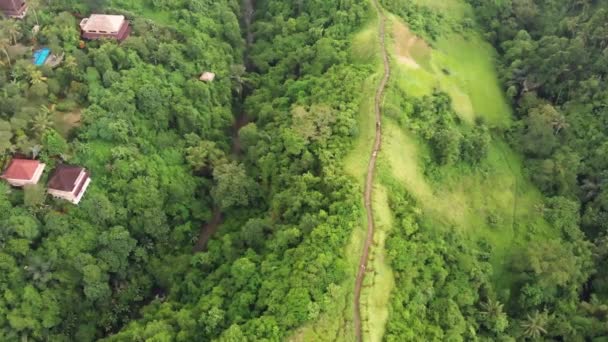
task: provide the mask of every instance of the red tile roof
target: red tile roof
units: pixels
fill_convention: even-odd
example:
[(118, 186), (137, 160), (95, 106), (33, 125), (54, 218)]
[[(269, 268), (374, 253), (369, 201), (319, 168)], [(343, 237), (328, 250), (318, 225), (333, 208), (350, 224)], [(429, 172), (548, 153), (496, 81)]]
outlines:
[(40, 164), (40, 162), (36, 160), (17, 159), (13, 159), (1, 177), (6, 179), (31, 180)]
[(75, 192), (74, 193), (76, 197), (78, 197), (82, 191), (86, 182), (89, 177), (89, 175), (86, 171), (82, 180), (78, 186)]
[(24, 5), (24, 1), (22, 0), (0, 0), (0, 9), (5, 10), (14, 11), (18, 11)]
[(56, 169), (53, 175), (49, 181), (48, 186), (51, 189), (62, 191), (72, 192), (77, 185), (76, 182), (77, 178), (84, 169), (82, 167), (63, 165), (59, 165)]

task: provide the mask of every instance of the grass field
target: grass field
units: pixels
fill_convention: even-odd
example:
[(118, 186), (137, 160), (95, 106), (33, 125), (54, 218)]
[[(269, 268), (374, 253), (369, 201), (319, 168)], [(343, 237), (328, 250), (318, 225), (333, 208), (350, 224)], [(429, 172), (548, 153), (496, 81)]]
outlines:
[[(386, 118), (383, 124), (385, 141), (381, 160), (390, 166), (390, 176), (399, 181), (417, 200), (423, 211), (423, 217), (429, 227), (442, 227), (459, 230), (473, 245), (480, 239), (488, 241), (493, 248), (491, 261), (494, 267), (493, 279), (498, 290), (506, 296), (511, 285), (507, 260), (532, 238), (545, 238), (555, 235), (536, 209), (542, 202), (542, 197), (525, 177), (520, 159), (500, 137), (494, 137), (486, 159), (478, 167), (456, 166), (439, 168), (433, 172), (433, 177), (425, 176), (424, 161), (430, 159), (430, 152), (424, 142), (392, 119)], [(412, 34), (398, 18), (393, 16), (389, 51), (393, 54), (393, 76), (391, 86), (399, 88), (405, 94), (419, 97), (430, 93), (437, 88), (449, 94), (452, 99), (454, 108), (466, 124), (473, 124), (476, 118), (482, 118), (490, 127), (508, 128), (512, 120), (511, 109), (500, 87), (494, 64), (495, 52), (476, 32), (468, 32), (466, 38), (454, 33), (431, 44), (426, 44)], [(458, 1), (424, 1), (425, 4), (455, 16), (468, 15), (468, 9)], [(397, 107), (398, 99), (390, 98), (401, 92), (390, 91), (386, 100), (388, 106)], [(414, 63), (403, 63), (403, 56), (411, 58)]]
[[(361, 306), (363, 337), (364, 341), (381, 341), (388, 316), (388, 302), (391, 290), (394, 285), (393, 274), (385, 259), (384, 244), (388, 230), (392, 227), (392, 216), (388, 206), (388, 199), (385, 187), (378, 185), (374, 188), (373, 206), (375, 217), (376, 229), (374, 237), (374, 244), (371, 248), (367, 274), (361, 296)], [(368, 163), (375, 136), (374, 96), (370, 95), (364, 97), (359, 110), (358, 120), (360, 132), (354, 148), (345, 159), (345, 171), (358, 181), (362, 194), (364, 186)], [(375, 94), (383, 70), (380, 55), (377, 29), (378, 21), (373, 21), (367, 28), (355, 37), (351, 55), (356, 62), (376, 65), (376, 70), (365, 82), (361, 94)], [(349, 260), (353, 260), (353, 267), (357, 270), (363, 242), (367, 228), (367, 219), (363, 210), (360, 227), (353, 235), (353, 242), (349, 247)], [(363, 209), (363, 196), (361, 196), (361, 206)]]
[(371, 249), (367, 275), (365, 279), (365, 286), (362, 292), (362, 315), (363, 341), (381, 341), (384, 334), (385, 327), (389, 314), (389, 302), (391, 291), (394, 286), (394, 276), (385, 255), (385, 243), (388, 234), (393, 226), (393, 218), (389, 206), (387, 189), (380, 184), (376, 184), (374, 191), (373, 205), (376, 225), (376, 229), (374, 235), (374, 244)]
[[(465, 121), (472, 123), (478, 117), (483, 118), (489, 125), (504, 128), (510, 126), (512, 111), (505, 98), (500, 86), (494, 64), (495, 52), (491, 46), (476, 32), (469, 32), (466, 38), (456, 34), (452, 34), (442, 38), (435, 42), (432, 49), (419, 38), (409, 31), (403, 22), (395, 16), (391, 16), (392, 30), (391, 51), (394, 55), (395, 64), (394, 77), (395, 82), (410, 95), (421, 96), (429, 94), (435, 89), (439, 89), (449, 94), (452, 99), (454, 108)], [(404, 54), (410, 56), (419, 67), (412, 67), (411, 63), (402, 63)], [(410, 44), (413, 38), (416, 44)]]
[(417, 4), (426, 6), (444, 14), (449, 17), (457, 19), (461, 19), (467, 17), (472, 17), (473, 15), (472, 9), (464, 1), (458, 0), (412, 0), (412, 2)]
[(495, 271), (494, 277), (497, 287), (505, 291), (510, 285), (507, 266), (504, 264), (510, 254), (526, 243), (532, 233), (536, 238), (554, 236), (552, 230), (541, 218), (536, 209), (542, 202), (540, 194), (523, 176), (521, 162), (515, 153), (503, 142), (497, 139), (493, 142), (487, 159), (476, 169), (452, 167), (443, 168), (439, 181), (431, 181), (424, 176), (422, 162), (430, 154), (425, 145), (413, 135), (400, 127), (393, 120), (387, 120), (383, 126), (385, 131), (385, 142), (382, 160), (390, 165), (391, 176), (402, 184), (417, 200), (424, 212), (424, 216), (429, 226), (442, 227), (454, 227), (470, 238), (472, 242), (482, 238), (490, 242), (494, 249), (492, 260)]

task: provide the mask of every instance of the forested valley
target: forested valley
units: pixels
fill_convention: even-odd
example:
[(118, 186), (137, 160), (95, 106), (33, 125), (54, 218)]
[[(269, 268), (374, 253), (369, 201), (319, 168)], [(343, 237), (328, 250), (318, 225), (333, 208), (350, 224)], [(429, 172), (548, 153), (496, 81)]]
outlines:
[[(112, 341), (282, 340), (287, 332), (315, 318), (335, 302), (333, 297), (350, 290), (340, 288), (348, 273), (341, 253), (360, 212), (354, 183), (340, 172), (338, 162), (358, 130), (354, 117), (361, 94), (356, 91), (366, 68), (350, 64), (345, 48), (349, 34), (366, 19), (368, 3), (349, 1), (310, 1), (295, 3), (277, 0), (257, 1), (252, 25), (253, 45), (246, 45), (241, 2), (225, 0), (147, 1), (28, 1), (30, 12), (24, 20), (3, 20), (0, 116), (1, 146), (6, 163), (13, 154), (41, 159), (50, 167), (64, 162), (86, 166), (93, 180), (79, 207), (47, 197), (41, 185), (15, 190), (3, 184), (0, 193), (1, 259), (1, 340), (86, 341), (105, 339)], [(79, 42), (78, 20), (95, 12), (123, 14), (131, 21), (133, 34), (120, 44), (110, 40)], [(65, 60), (58, 68), (36, 67), (29, 60), (31, 46), (47, 46), (55, 53), (65, 53)], [(217, 215), (222, 226), (208, 243), (199, 240), (200, 230)], [(197, 77), (205, 70), (218, 75), (213, 82), (200, 82)]]
[[(608, 339), (608, 172), (608, 86), (608, 2), (588, 0), (141, 0), (29, 0), (24, 19), (0, 18), (0, 169), (5, 170), (14, 158), (35, 159), (47, 165), (39, 183), (18, 188), (0, 181), (0, 341), (355, 341), (360, 335), (364, 341), (517, 341), (522, 340), (601, 341)], [(51, 196), (45, 188), (54, 168), (62, 164), (85, 166), (92, 181), (78, 206)], [(93, 13), (123, 15), (131, 25), (127, 39), (84, 39), (78, 26)], [(379, 158), (371, 196), (375, 228), (368, 264), (358, 264), (365, 235), (364, 179), (371, 156)], [(34, 65), (31, 55), (43, 47), (61, 59), (57, 65)], [(353, 299), (356, 271), (364, 269), (362, 300)], [(374, 131), (382, 133), (382, 149), (372, 152)], [(356, 330), (354, 307), (361, 308), (362, 330)], [(373, 121), (375, 104), (381, 111), (382, 123)], [(391, 75), (383, 87), (383, 71)], [(385, 56), (391, 68), (383, 69)]]

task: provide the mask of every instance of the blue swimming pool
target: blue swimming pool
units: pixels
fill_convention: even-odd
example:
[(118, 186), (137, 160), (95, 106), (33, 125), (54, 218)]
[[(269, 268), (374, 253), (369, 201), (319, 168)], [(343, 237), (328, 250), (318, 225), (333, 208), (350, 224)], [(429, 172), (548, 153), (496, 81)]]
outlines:
[(50, 54), (50, 49), (48, 48), (44, 48), (38, 50), (34, 52), (34, 65), (39, 66), (43, 65)]

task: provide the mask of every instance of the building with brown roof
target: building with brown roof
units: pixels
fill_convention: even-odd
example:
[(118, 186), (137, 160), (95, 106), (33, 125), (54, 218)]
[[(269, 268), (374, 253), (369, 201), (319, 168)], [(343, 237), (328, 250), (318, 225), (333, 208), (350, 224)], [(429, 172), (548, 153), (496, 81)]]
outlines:
[(46, 165), (36, 160), (18, 159), (13, 159), (5, 171), (0, 177), (4, 179), (13, 186), (20, 187), (27, 185), (37, 184), (40, 179)]
[(91, 40), (106, 38), (116, 39), (121, 41), (127, 38), (131, 30), (128, 22), (123, 15), (114, 15), (92, 14), (89, 18), (85, 18), (80, 22), (81, 34), (83, 38)]
[(48, 193), (55, 197), (69, 201), (74, 204), (79, 204), (91, 181), (89, 174), (84, 168), (76, 166), (60, 165), (56, 169), (48, 184)]
[(28, 6), (25, 0), (0, 0), (0, 9), (4, 14), (5, 16), (13, 18), (23, 19), (27, 12)]

